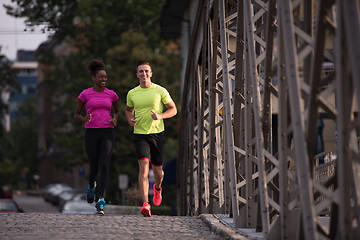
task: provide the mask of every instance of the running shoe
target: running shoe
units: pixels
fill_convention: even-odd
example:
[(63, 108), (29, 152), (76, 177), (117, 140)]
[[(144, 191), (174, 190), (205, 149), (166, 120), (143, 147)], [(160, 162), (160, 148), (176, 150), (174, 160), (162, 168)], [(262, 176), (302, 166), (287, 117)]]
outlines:
[(159, 206), (161, 204), (162, 198), (162, 189), (159, 190), (159, 191), (155, 188), (155, 184), (153, 185), (154, 193), (153, 198), (153, 202), (155, 206)]
[(150, 209), (151, 207), (149, 203), (148, 202), (144, 202), (144, 203), (141, 209), (141, 214), (145, 217), (151, 217), (151, 213)]
[(96, 183), (95, 181), (94, 186), (92, 190), (88, 184), (87, 197), (87, 202), (89, 203), (93, 203), (95, 199), (96, 193), (95, 195)]
[(95, 206), (97, 211), (99, 214), (103, 214), (105, 213), (104, 211), (104, 207), (107, 206), (107, 205), (104, 199), (99, 199), (99, 200), (96, 204)]

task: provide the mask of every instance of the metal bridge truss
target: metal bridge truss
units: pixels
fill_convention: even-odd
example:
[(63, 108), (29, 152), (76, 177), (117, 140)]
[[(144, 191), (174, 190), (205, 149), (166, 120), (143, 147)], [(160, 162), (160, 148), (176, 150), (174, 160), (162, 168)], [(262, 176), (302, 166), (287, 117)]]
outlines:
[[(359, 118), (355, 118), (360, 106), (360, 45), (359, 0), (320, 0), (315, 2), (304, 0), (253, 0), (199, 0), (188, 59), (183, 94), (180, 145), (178, 170), (181, 188), (180, 213), (184, 215), (198, 215), (204, 213), (230, 214), (237, 228), (256, 228), (268, 239), (360, 239), (360, 193)], [(333, 120), (336, 127), (337, 140), (335, 149), (336, 159), (328, 164), (333, 172), (320, 182), (314, 163), (317, 122), (320, 117)], [(334, 67), (325, 77), (322, 73), (325, 62)], [(330, 220), (329, 226), (320, 221), (325, 210), (325, 218)]]

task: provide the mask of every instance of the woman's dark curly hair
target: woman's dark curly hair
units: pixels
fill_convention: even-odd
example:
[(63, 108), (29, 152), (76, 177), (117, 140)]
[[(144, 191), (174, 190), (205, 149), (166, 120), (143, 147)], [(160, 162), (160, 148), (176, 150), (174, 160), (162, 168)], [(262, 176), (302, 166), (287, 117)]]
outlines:
[(91, 76), (96, 76), (97, 72), (101, 70), (105, 70), (105, 66), (103, 62), (101, 62), (103, 61), (98, 59), (94, 59), (88, 62), (90, 63), (87, 64), (87, 68), (91, 74)]

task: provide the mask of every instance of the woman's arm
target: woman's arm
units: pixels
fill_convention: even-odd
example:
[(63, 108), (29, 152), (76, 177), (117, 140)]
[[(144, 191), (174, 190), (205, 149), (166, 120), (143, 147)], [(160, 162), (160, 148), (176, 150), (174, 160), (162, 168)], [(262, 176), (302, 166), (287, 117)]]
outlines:
[(82, 110), (84, 106), (84, 102), (82, 102), (79, 98), (78, 100), (75, 111), (74, 115), (74, 119), (81, 122), (89, 122), (91, 119), (91, 113), (90, 115), (86, 115), (85, 117), (81, 115)]
[(116, 100), (112, 105), (114, 114), (114, 117), (113, 118), (109, 120), (112, 125), (115, 126), (117, 125), (117, 120), (119, 117), (119, 112), (117, 102)]

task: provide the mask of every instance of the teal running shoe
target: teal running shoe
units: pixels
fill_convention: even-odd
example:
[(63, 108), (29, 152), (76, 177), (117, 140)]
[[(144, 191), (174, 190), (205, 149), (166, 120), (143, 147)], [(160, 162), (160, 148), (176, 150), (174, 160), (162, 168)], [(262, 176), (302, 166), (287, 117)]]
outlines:
[(105, 201), (105, 200), (100, 198), (98, 202), (97, 202), (95, 206), (97, 211), (97, 213), (102, 214), (102, 215), (105, 214), (104, 209), (104, 207), (108, 206), (107, 205)]
[(92, 190), (88, 184), (87, 196), (86, 194), (87, 200), (88, 203), (93, 203), (95, 200), (96, 195), (95, 192), (96, 187), (96, 183), (95, 181), (94, 186)]

